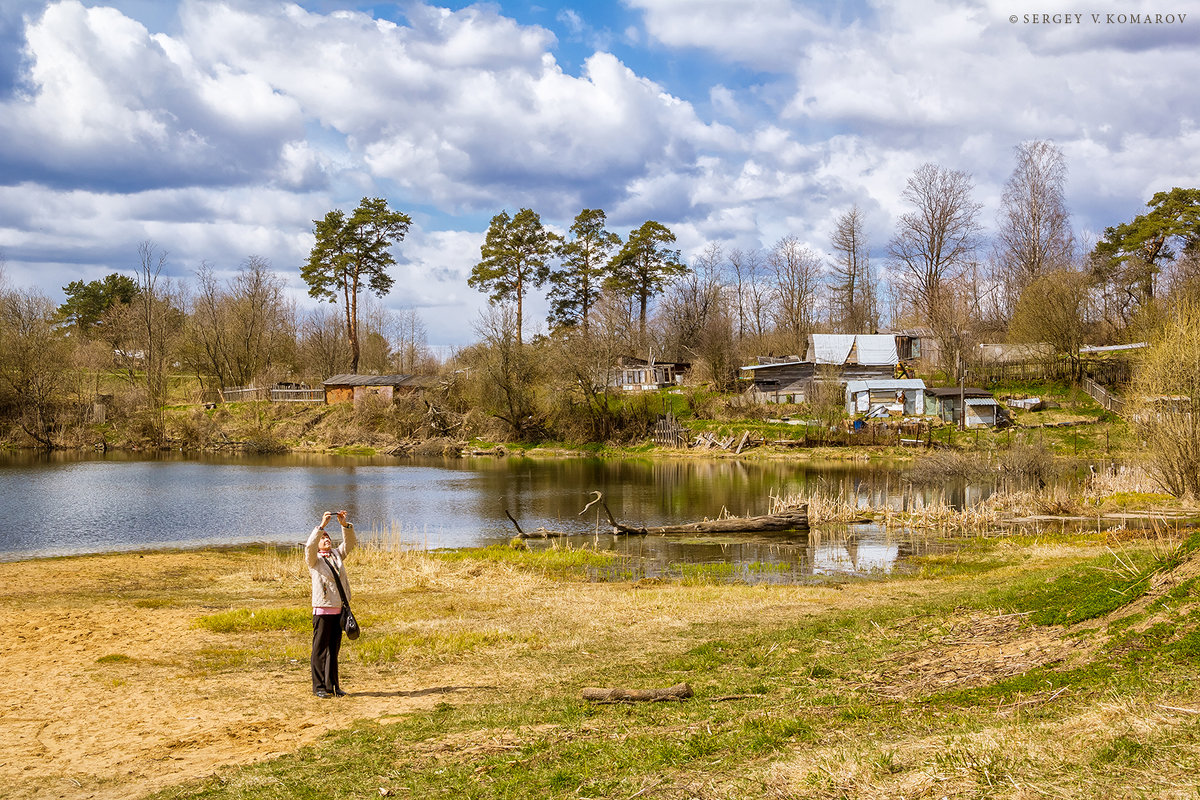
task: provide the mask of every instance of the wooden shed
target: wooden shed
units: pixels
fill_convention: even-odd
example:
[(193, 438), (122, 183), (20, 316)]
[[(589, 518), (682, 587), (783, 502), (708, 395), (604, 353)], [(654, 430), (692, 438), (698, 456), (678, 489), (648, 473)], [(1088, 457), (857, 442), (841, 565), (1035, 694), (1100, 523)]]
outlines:
[(815, 364), (794, 358), (771, 363), (764, 363), (741, 367), (742, 370), (752, 382), (752, 391), (759, 402), (792, 403), (805, 402), (815, 374)]
[(428, 385), (431, 379), (426, 376), (410, 375), (369, 375), (344, 374), (335, 376), (323, 381), (326, 405), (351, 402), (357, 403), (364, 398), (373, 396), (382, 398), (387, 402), (392, 402), (398, 394), (413, 393)]
[(1000, 420), (999, 404), (987, 390), (976, 388), (945, 387), (927, 389), (925, 393), (926, 401), (926, 413), (951, 423), (958, 424), (962, 415), (962, 406), (965, 405), (965, 418), (964, 427), (992, 427), (998, 424)]

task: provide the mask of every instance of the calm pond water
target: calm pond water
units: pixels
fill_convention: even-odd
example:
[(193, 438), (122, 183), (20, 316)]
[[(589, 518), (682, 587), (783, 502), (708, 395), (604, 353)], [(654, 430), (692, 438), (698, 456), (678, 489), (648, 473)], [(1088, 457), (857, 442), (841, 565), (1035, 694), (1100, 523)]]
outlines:
[[(724, 510), (736, 515), (767, 513), (771, 496), (816, 491), (856, 498), (861, 502), (906, 502), (909, 495), (896, 469), (855, 463), (738, 462), (726, 460), (637, 460), (492, 458), (442, 459), (349, 458), (319, 455), (223, 456), (20, 454), (0, 456), (0, 560), (107, 551), (259, 542), (297, 544), (303, 541), (324, 510), (347, 509), (361, 536), (385, 531), (420, 549), (474, 546), (507, 541), (516, 532), (504, 513), (506, 507), (528, 532), (540, 526), (572, 533), (566, 542), (626, 553), (641, 563), (641, 575), (673, 574), (681, 564), (727, 564), (743, 580), (790, 580), (814, 574), (887, 572), (919, 545), (895, 540), (873, 526), (854, 526), (852, 535), (831, 532), (704, 541), (606, 535), (598, 505), (580, 515), (595, 491), (602, 491), (615, 518), (626, 524), (655, 525), (717, 517)], [(987, 487), (956, 487), (944, 491), (948, 500), (957, 504), (974, 502), (987, 493)]]

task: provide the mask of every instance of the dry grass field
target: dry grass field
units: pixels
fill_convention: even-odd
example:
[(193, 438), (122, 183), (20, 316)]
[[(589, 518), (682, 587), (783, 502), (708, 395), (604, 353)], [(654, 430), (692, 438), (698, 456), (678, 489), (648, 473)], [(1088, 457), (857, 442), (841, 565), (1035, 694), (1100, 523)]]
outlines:
[[(320, 700), (310, 694), (308, 577), (297, 550), (267, 548), (107, 555), (4, 563), (0, 607), (7, 628), (1, 654), (9, 684), (0, 705), (0, 795), (17, 800), (60, 798), (510, 797), (739, 798), (1195, 797), (1200, 774), (1200, 614), (1195, 535), (1162, 532), (974, 537), (956, 551), (923, 560), (910, 577), (804, 586), (753, 586), (712, 582), (589, 581), (587, 567), (609, 557), (586, 550), (489, 550), (429, 555), (386, 545), (358, 550), (350, 563), (363, 637), (342, 650), (344, 699)], [(651, 688), (689, 682), (695, 697), (681, 702), (598, 706), (580, 700), (583, 687)]]

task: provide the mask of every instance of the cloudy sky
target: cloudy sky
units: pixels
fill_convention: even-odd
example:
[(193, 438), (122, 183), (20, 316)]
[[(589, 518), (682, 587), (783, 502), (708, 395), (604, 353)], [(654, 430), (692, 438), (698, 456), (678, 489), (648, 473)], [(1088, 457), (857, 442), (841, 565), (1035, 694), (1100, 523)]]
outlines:
[(986, 225), (993, 225), (1016, 143), (1049, 138), (1066, 153), (1070, 170), (1068, 196), (1077, 230), (1094, 232), (1134, 216), (1158, 189), (1200, 185), (1200, 111), (1193, 72), (1200, 38), (1200, 0), (826, 0), (650, 0), (367, 3), (332, 0), (0, 0), (0, 247), (10, 284), (39, 287), (58, 301), (67, 282), (130, 269), (140, 241), (151, 240), (169, 254), (168, 272), (187, 280), (203, 260), (230, 272), (252, 254), (269, 260), (302, 303), (309, 303), (297, 270), (312, 245), (312, 220), (375, 195), (414, 218), (386, 305), (419, 309), (433, 344), (465, 344), (484, 297), (465, 285), (489, 220), (502, 209), (532, 208), (561, 231), (581, 208), (602, 208), (620, 235), (652, 218), (672, 227), (686, 258), (715, 241), (729, 248), (768, 247), (787, 234), (825, 251), (834, 218), (857, 202), (878, 264), (894, 227), (906, 178), (927, 161), (973, 174)]

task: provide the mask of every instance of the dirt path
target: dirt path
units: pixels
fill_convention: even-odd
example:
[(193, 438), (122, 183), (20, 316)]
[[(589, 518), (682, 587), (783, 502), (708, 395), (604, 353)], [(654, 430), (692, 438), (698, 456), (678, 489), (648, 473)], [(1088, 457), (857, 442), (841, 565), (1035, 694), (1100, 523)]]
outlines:
[[(197, 554), (172, 554), (129, 560), (119, 567), (113, 559), (73, 559), (1, 564), (0, 612), (6, 622), (0, 657), (6, 682), (0, 708), (0, 795), (17, 800), (60, 798), (127, 798), (208, 774), (223, 765), (248, 763), (288, 752), (359, 719), (381, 719), (428, 708), (453, 697), (455, 702), (474, 696), (479, 689), (455, 686), (446, 674), (366, 668), (343, 659), (343, 682), (352, 695), (338, 700), (320, 700), (311, 695), (306, 654), (264, 669), (204, 668), (204, 657), (229, 639), (194, 628), (193, 619), (211, 611), (194, 605), (149, 609), (120, 596), (121, 588), (139, 580), (127, 570), (145, 564), (155, 575), (174, 574), (179, 582), (213, 583), (217, 578), (196, 571)], [(286, 635), (293, 651), (306, 644), (293, 633)]]

